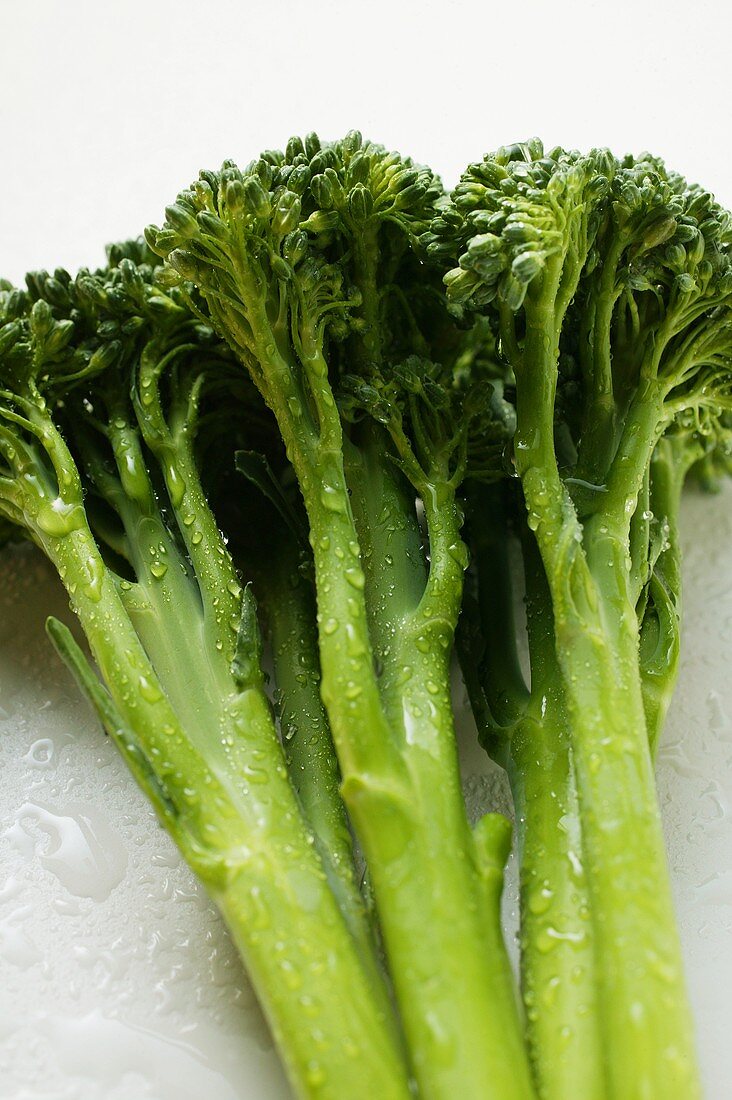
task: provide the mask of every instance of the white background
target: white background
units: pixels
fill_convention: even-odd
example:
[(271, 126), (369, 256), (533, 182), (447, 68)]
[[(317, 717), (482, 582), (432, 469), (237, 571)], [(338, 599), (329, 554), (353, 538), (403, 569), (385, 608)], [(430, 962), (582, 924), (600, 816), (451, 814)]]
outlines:
[[(246, 162), (264, 147), (281, 146), (290, 134), (315, 129), (326, 139), (353, 128), (432, 165), (452, 185), (464, 165), (490, 148), (538, 133), (548, 144), (609, 145), (616, 153), (649, 148), (732, 204), (729, 19), (726, 3), (533, 1), (521, 3), (381, 2), (171, 0), (0, 0), (0, 274), (18, 281), (30, 267), (98, 265), (104, 242), (137, 234), (202, 167), (216, 167), (225, 156)], [(218, 1100), (282, 1100), (287, 1094), (256, 1008), (219, 922), (50, 653), (41, 630), (44, 614), (66, 603), (46, 566), (25, 554), (0, 561), (0, 1100), (186, 1100), (214, 1094)], [(732, 493), (713, 502), (693, 496), (685, 506), (688, 616), (684, 665), (678, 698), (659, 765), (659, 782), (709, 1100), (730, 1096), (732, 838), (728, 812), (732, 747)], [(466, 751), (466, 774), (471, 803), (486, 808), (504, 797), (474, 751)]]
[(281, 146), (290, 134), (314, 129), (329, 138), (353, 127), (436, 168), (451, 186), (466, 163), (493, 147), (538, 134), (548, 143), (582, 147), (607, 144), (617, 152), (651, 149), (732, 204), (732, 118), (729, 89), (730, 20), (724, 0), (614, 0), (449, 1), (373, 0), (367, 4), (335, 0), (124, 0), (0, 0), (0, 71), (2, 198), (0, 205), (0, 271), (16, 279), (33, 266), (96, 264), (105, 241), (137, 234), (145, 223), (161, 219), (164, 206), (204, 167), (218, 166), (226, 156), (246, 162), (263, 148)]

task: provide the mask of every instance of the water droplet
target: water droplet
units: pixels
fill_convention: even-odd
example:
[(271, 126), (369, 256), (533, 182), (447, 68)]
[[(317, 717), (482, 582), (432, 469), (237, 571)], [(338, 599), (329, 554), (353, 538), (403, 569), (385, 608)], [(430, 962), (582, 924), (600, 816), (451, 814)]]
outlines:
[(166, 464), (165, 472), (166, 484), (171, 503), (175, 509), (181, 506), (186, 488), (186, 484), (174, 462), (171, 461)]
[(147, 702), (154, 703), (162, 699), (162, 694), (157, 685), (144, 676), (140, 676), (138, 684), (140, 694)]
[(15, 822), (5, 834), (17, 850), (28, 859), (37, 859), (46, 870), (52, 873), (72, 895), (101, 901), (106, 899), (123, 878), (127, 863), (127, 854), (121, 839), (100, 811), (87, 804), (69, 803), (61, 810), (51, 806), (27, 802), (15, 814)]
[(361, 633), (352, 623), (346, 623), (346, 646), (349, 656), (354, 657), (362, 657), (366, 652), (366, 645)]
[(269, 778), (266, 769), (255, 767), (254, 765), (248, 764), (243, 768), (243, 772), (246, 778), (252, 783), (261, 785), (267, 783)]
[(314, 1089), (319, 1088), (324, 1084), (326, 1077), (321, 1065), (317, 1061), (312, 1061), (308, 1063), (306, 1070), (306, 1079), (309, 1086)]
[(546, 913), (550, 907), (553, 899), (553, 891), (546, 883), (537, 891), (532, 892), (529, 898), (528, 903), (529, 910), (536, 915), (540, 915)]
[(51, 537), (62, 537), (82, 527), (84, 523), (84, 513), (82, 507), (78, 504), (71, 504), (63, 501), (61, 497), (57, 497), (52, 501), (44, 505), (38, 510), (36, 522), (42, 531)]
[(321, 489), (320, 499), (323, 507), (328, 511), (336, 513), (342, 513), (346, 511), (346, 502), (342, 493), (339, 489), (332, 485), (324, 484)]

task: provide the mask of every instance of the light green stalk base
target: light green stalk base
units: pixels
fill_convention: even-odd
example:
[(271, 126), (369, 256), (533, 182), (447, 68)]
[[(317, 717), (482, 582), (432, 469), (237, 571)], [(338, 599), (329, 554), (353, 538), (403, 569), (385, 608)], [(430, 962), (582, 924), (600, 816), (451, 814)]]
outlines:
[(684, 989), (680, 948), (675, 923), (637, 665), (637, 634), (611, 646), (598, 634), (571, 632), (571, 649), (568, 636), (560, 630), (557, 641), (568, 687), (588, 883), (596, 943), (600, 1017), (605, 1048), (608, 1096), (624, 1100), (642, 1100), (658, 1096), (668, 1100), (691, 1100), (699, 1094), (690, 1015)]
[(551, 292), (538, 285), (526, 298), (526, 332), (517, 386), (516, 469), (522, 481), (529, 525), (535, 532), (551, 595), (557, 656), (565, 685), (596, 954), (598, 1002), (608, 1100), (694, 1100), (699, 1094), (691, 1020), (683, 979), (680, 947), (675, 923), (642, 697), (636, 600), (630, 589), (629, 525), (662, 419), (659, 388), (650, 381), (641, 383), (625, 420), (624, 437), (594, 517), (581, 523), (557, 464), (553, 427), (558, 346)]
[[(300, 559), (297, 549), (284, 531), (268, 566), (260, 571), (257, 586), (265, 595), (265, 607), (271, 642), (282, 740), (289, 774), (306, 819), (313, 831), (322, 863), (332, 889), (367, 969), (373, 971), (374, 985), (387, 996), (378, 962), (374, 933), (363, 896), (356, 880), (352, 837), (340, 789), (340, 775), (327, 717), (320, 695), (320, 670), (317, 635), (315, 597), (312, 585), (299, 573)], [(391, 1008), (385, 1000), (385, 1011)]]
[[(383, 849), (383, 837), (368, 837), (371, 871), (395, 984), (422, 1094), (431, 1097), (528, 1097), (533, 1094), (517, 1011), (516, 998), (498, 914), (503, 861), (498, 869), (493, 832), (481, 827), (476, 844), (467, 822), (460, 781), (450, 695), (450, 655), (464, 562), (457, 512), (449, 498), (431, 514), (431, 572), (426, 570), (413, 499), (387, 456), (383, 436), (371, 428), (356, 449), (347, 449), (351, 498), (362, 543), (368, 625), (378, 667), (380, 706), (390, 728), (390, 743), (398, 749), (399, 793), (389, 807), (390, 848)], [(485, 889), (486, 840), (490, 839), (490, 887)], [(421, 1005), (414, 1005), (414, 989), (424, 990)]]
[(596, 1008), (597, 997), (593, 938), (569, 731), (561, 674), (557, 666), (550, 601), (543, 566), (531, 531), (521, 530), (531, 682), (529, 691), (519, 662), (509, 544), (511, 539), (502, 488), (473, 487), (470, 497), (471, 513), (470, 531), (478, 586), (465, 603), (459, 637), (462, 668), (483, 746), (508, 772), (514, 801), (519, 848), (521, 980), (529, 1055), (538, 1094), (543, 1100), (564, 1100), (569, 1096), (600, 1100), (605, 1096), (603, 1062)]
[[(250, 973), (297, 1095), (325, 1100), (383, 1097), (405, 1100), (411, 1093), (392, 1021), (385, 1018), (382, 999), (375, 992), (339, 910), (291, 788), (266, 699), (259, 689), (231, 690), (205, 733), (197, 722), (191, 738), (165, 696), (88, 531), (78, 529), (62, 538), (46, 540), (45, 548), (66, 583), (103, 678), (114, 698), (109, 708), (118, 715), (113, 731), (136, 777), (149, 792), (164, 823), (219, 906)], [(159, 627), (187, 644), (186, 628), (173, 607)], [(190, 684), (191, 694), (199, 693), (199, 684)]]
[(548, 711), (556, 706), (549, 698), (543, 716), (523, 719), (512, 732), (509, 771), (518, 824), (520, 854), (521, 960), (522, 994), (526, 1012), (529, 1053), (541, 1100), (562, 1100), (575, 1095), (586, 1100), (601, 1100), (604, 1096), (601, 1037), (598, 1029), (593, 934), (583, 859), (582, 842), (567, 730)]

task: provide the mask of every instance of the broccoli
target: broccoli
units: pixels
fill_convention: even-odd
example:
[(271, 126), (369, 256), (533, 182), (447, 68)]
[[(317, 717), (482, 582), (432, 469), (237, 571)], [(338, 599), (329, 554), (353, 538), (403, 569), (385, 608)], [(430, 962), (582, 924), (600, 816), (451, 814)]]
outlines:
[(168, 830), (217, 903), (246, 962), (295, 1088), (302, 1096), (409, 1096), (410, 1089), (396, 1024), (372, 944), (356, 936), (337, 903), (304, 812), (292, 786), (263, 681), (260, 638), (251, 586), (242, 586), (202, 490), (194, 447), (198, 411), (210, 374), (226, 373), (228, 353), (189, 311), (179, 294), (160, 287), (144, 245), (111, 250), (108, 270), (82, 273), (73, 281), (64, 271), (28, 277), (28, 292), (2, 291), (0, 342), (0, 506), (5, 517), (25, 531), (52, 561), (65, 585), (101, 675), (100, 683), (67, 628), (51, 620), (49, 631)]
[[(432, 171), (352, 133), (328, 144), (311, 134), (239, 168), (204, 171), (142, 239), (110, 247), (102, 270), (29, 274), (23, 291), (0, 280), (0, 543), (29, 538), (50, 558), (66, 588), (96, 668), (60, 621), (49, 619), (47, 632), (184, 856), (218, 905), (253, 980), (296, 1093), (303, 1098), (542, 1100), (689, 1100), (699, 1089), (652, 768), (678, 672), (681, 616), (680, 499), (689, 478), (710, 489), (732, 469), (732, 216), (653, 157), (545, 150), (538, 140), (501, 149), (468, 169), (450, 195)], [(509, 774), (520, 858), (521, 1011), (501, 930), (500, 903), (512, 826), (491, 812), (471, 828), (462, 795), (451, 691), (452, 652), (456, 649), (482, 746)], [(523, 588), (526, 624), (514, 611)]]
[[(435, 261), (459, 260), (444, 278), (453, 309), (490, 316), (505, 370), (515, 386), (516, 430), (510, 465), (523, 493), (532, 685), (528, 692), (511, 657), (483, 652), (472, 673), (486, 690), (474, 693), (516, 774), (514, 785), (525, 819), (525, 990), (537, 1069), (544, 1095), (565, 1096), (568, 1081), (585, 1096), (690, 1098), (699, 1091), (652, 770), (652, 753), (676, 673), (679, 602), (677, 518), (680, 487), (689, 468), (729, 452), (732, 274), (730, 217), (705, 193), (648, 156), (618, 160), (602, 150), (582, 155), (531, 142), (502, 149), (468, 169), (424, 240)], [(488, 589), (501, 583), (505, 546), (493, 553), (502, 536), (490, 530), (480, 583), (484, 596), (483, 634), (497, 630), (508, 645), (512, 626)], [(575, 1070), (558, 1069), (563, 1043), (574, 1048)], [(479, 547), (490, 519), (477, 520)]]
[[(433, 215), (442, 188), (432, 173), (353, 134), (325, 146), (314, 135), (289, 141), (286, 151), (266, 153), (242, 172), (228, 161), (219, 173), (205, 172), (167, 208), (164, 227), (148, 229), (146, 238), (187, 292), (192, 308), (226, 340), (274, 414), (306, 511), (315, 577), (322, 693), (340, 765), (343, 797), (366, 859), (396, 996), (418, 1086), (425, 1097), (528, 1097), (532, 1088), (498, 916), (495, 875), (506, 854), (506, 822), (490, 815), (473, 836), (462, 800), (449, 690), (449, 657), (460, 605), (465, 556), (456, 491), (464, 464), (465, 439), (457, 404), (428, 353), (441, 351), (440, 332), (421, 334), (417, 318), (410, 318), (408, 295), (420, 283), (421, 265), (412, 251)], [(377, 485), (378, 512), (394, 513), (399, 536), (389, 552), (390, 515), (372, 528), (374, 544), (361, 546), (351, 493), (364, 470), (364, 497)], [(429, 569), (420, 547), (414, 493), (424, 501), (430, 537)], [(391, 331), (397, 313), (409, 338)], [(357, 412), (366, 405), (372, 422), (364, 427)], [(418, 357), (402, 356), (405, 342)]]

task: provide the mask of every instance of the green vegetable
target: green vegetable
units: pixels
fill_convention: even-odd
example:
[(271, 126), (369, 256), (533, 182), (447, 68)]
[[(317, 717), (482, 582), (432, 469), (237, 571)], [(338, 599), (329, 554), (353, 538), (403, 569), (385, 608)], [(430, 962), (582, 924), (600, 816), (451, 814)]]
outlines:
[[(602, 1046), (598, 1022), (593, 936), (570, 740), (566, 699), (556, 654), (552, 610), (544, 569), (533, 537), (521, 513), (524, 501), (496, 486), (470, 486), (470, 538), (474, 567), (465, 601), (459, 635), (460, 660), (483, 747), (507, 770), (516, 811), (520, 867), (520, 918), (521, 984), (526, 1013), (528, 1047), (542, 1097), (567, 1097), (574, 1090), (587, 1099), (605, 1097)], [(521, 670), (512, 590), (523, 583), (526, 595), (527, 638), (530, 663), (530, 689)], [(521, 561), (521, 577), (513, 578), (513, 541)]]
[(160, 289), (150, 265), (113, 254), (110, 270), (72, 280), (63, 272), (29, 278), (29, 294), (3, 291), (0, 378), (0, 500), (5, 516), (25, 529), (59, 570), (102, 676), (99, 683), (66, 628), (51, 620), (50, 636), (85, 690), (171, 835), (218, 905), (245, 960), (298, 1094), (315, 1097), (371, 1096), (407, 1097), (410, 1091), (394, 1020), (371, 947), (354, 939), (329, 883), (310, 828), (288, 777), (260, 667), (261, 644), (251, 588), (241, 586), (200, 484), (193, 444), (207, 371), (225, 369), (226, 353), (188, 311), (178, 295)]
[(296, 792), (314, 832), (320, 855), (330, 882), (356, 941), (364, 944), (366, 958), (374, 952), (374, 932), (357, 883), (352, 839), (347, 815), (340, 793), (340, 775), (327, 716), (320, 695), (320, 666), (317, 641), (316, 610), (311, 556), (298, 500), (280, 484), (278, 476), (263, 453), (238, 451), (235, 457), (236, 467), (259, 492), (243, 496), (246, 519), (239, 517), (231, 526), (236, 533), (233, 555), (251, 577), (263, 606), (276, 683), (275, 699), (287, 765)]
[[(702, 190), (688, 185), (651, 157), (618, 161), (603, 150), (585, 156), (531, 143), (501, 150), (467, 170), (427, 244), (432, 255), (460, 257), (444, 280), (454, 306), (487, 313), (492, 318), (503, 362), (515, 383), (517, 428), (512, 456), (548, 588), (547, 598), (528, 593), (533, 630), (553, 632), (556, 674), (543, 661), (539, 677), (549, 713), (537, 736), (548, 748), (558, 768), (559, 801), (581, 826), (582, 866), (577, 899), (589, 907), (594, 966), (587, 994), (595, 993), (604, 1074), (597, 1080), (597, 1035), (585, 1034), (576, 1064), (591, 1067), (582, 1095), (692, 1097), (699, 1092), (653, 778), (651, 752), (675, 677), (678, 603), (678, 548), (675, 534), (679, 489), (687, 467), (728, 440), (724, 414), (730, 404), (732, 270), (729, 216)], [(561, 927), (577, 928), (580, 914), (566, 905), (568, 865), (561, 869), (561, 848), (529, 871), (534, 890), (547, 878), (544, 932), (561, 940)], [(531, 986), (527, 991), (534, 1012), (553, 1017), (534, 1026), (534, 1061), (545, 1095), (562, 1095), (564, 1076), (554, 1079), (557, 1043), (544, 1035), (558, 1023), (552, 1003)], [(512, 741), (510, 753), (525, 798), (536, 756), (521, 762)], [(524, 973), (534, 971), (542, 943), (531, 936)], [(517, 710), (521, 721), (536, 715), (537, 693), (532, 681), (531, 698)], [(546, 818), (542, 797), (533, 826), (527, 807), (526, 843)], [(568, 995), (564, 1025), (571, 1038), (574, 1010)], [(570, 952), (557, 972), (566, 987)], [(585, 969), (585, 935), (581, 936), (579, 966)], [(555, 875), (565, 889), (554, 898)], [(579, 813), (572, 812), (573, 786)]]
[[(66, 626), (50, 618), (47, 631), (170, 834), (221, 910), (252, 978), (297, 1096), (314, 1100), (569, 1100), (694, 1100), (699, 1088), (653, 777), (653, 759), (676, 682), (681, 642), (680, 501), (687, 478), (710, 488), (732, 469), (732, 216), (654, 158), (544, 150), (539, 141), (503, 148), (468, 169), (450, 196), (431, 171), (352, 134), (327, 145), (311, 134), (250, 163), (201, 174), (142, 240), (111, 247), (103, 270), (29, 274), (24, 292), (0, 280), (0, 543), (29, 538), (55, 565), (79, 620), (96, 669)], [(521, 1010), (505, 948), (499, 909), (512, 826), (495, 812), (470, 827), (462, 794), (450, 686), (456, 647), (482, 745), (507, 772), (515, 804), (520, 873)], [(523, 589), (526, 624), (514, 608)]]
[[(367, 862), (394, 987), (417, 1082), (423, 1097), (527, 1097), (533, 1093), (494, 899), (485, 890), (483, 858), (493, 864), (505, 838), (487, 829), (477, 845), (468, 827), (460, 786), (449, 692), (449, 657), (460, 604), (465, 555), (455, 492), (464, 462), (465, 439), (438, 372), (421, 360), (392, 358), (396, 313), (414, 350), (431, 349), (404, 300), (411, 285), (419, 286), (419, 264), (411, 253), (417, 234), (426, 229), (441, 188), (431, 172), (352, 135), (324, 147), (315, 136), (291, 140), (285, 153), (266, 153), (243, 172), (227, 162), (220, 173), (206, 172), (167, 209), (165, 226), (148, 231), (148, 241), (183, 282), (193, 282), (192, 304), (229, 344), (273, 412), (302, 494), (313, 554), (318, 611), (321, 687), (342, 775), (342, 794)], [(412, 483), (409, 494), (400, 486), (399, 523), (414, 543), (416, 491), (424, 501), (430, 536), (430, 569), (415, 545), (410, 562), (384, 555), (385, 572), (369, 569), (352, 507), (346, 470), (368, 462), (370, 446), (385, 450), (374, 477), (398, 463)], [(389, 433), (363, 440), (352, 411), (364, 407)], [(373, 608), (391, 602), (390, 616), (375, 630)]]

